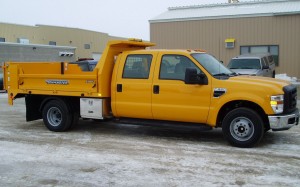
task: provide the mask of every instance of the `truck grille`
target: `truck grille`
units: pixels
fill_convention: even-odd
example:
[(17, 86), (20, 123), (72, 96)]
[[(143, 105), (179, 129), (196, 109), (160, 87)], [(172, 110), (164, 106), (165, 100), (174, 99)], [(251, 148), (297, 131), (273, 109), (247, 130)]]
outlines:
[(283, 88), (284, 94), (284, 113), (289, 113), (293, 112), (296, 108), (297, 104), (297, 89), (295, 85), (288, 85)]

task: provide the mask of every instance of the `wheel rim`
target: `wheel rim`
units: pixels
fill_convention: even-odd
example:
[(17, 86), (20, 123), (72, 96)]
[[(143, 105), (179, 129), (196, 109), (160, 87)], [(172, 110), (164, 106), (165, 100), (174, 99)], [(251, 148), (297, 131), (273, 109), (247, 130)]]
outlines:
[(52, 107), (48, 110), (47, 115), (48, 121), (52, 127), (53, 126), (56, 127), (60, 125), (62, 120), (62, 115), (60, 110), (56, 107)]
[(250, 139), (253, 136), (254, 132), (254, 126), (252, 122), (252, 121), (245, 117), (238, 117), (233, 120), (230, 125), (230, 132), (233, 138), (234, 137), (236, 140), (241, 141), (246, 141)]

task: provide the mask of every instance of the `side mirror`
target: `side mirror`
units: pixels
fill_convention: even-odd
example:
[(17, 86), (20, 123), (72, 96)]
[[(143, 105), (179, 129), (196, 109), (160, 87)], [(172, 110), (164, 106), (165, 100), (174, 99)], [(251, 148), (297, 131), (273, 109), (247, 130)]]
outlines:
[(266, 65), (261, 68), (263, 69), (269, 69), (269, 66)]
[(222, 64), (224, 64), (224, 62), (222, 61), (219, 62)]
[(186, 68), (185, 77), (185, 84), (193, 84), (208, 85), (208, 80), (205, 74), (203, 73), (197, 74), (197, 72), (196, 68)]

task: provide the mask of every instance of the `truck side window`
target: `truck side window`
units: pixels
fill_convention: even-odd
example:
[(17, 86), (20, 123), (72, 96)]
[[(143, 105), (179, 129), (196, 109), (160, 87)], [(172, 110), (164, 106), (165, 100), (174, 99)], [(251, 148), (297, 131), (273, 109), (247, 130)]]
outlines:
[(274, 61), (273, 56), (271, 54), (269, 57), (268, 55), (268, 60), (270, 65), (273, 65)]
[(267, 57), (264, 57), (265, 65), (268, 66), (269, 66), (268, 60)]
[(162, 58), (161, 64), (160, 67), (160, 73), (159, 78), (163, 80), (184, 80), (186, 68), (190, 67), (195, 68), (197, 69), (197, 73), (200, 73), (200, 70), (188, 57), (180, 55), (164, 55)]
[(128, 55), (126, 59), (125, 65), (123, 70), (123, 74), (122, 76), (123, 78), (136, 79), (148, 79), (152, 60), (152, 55), (144, 54), (139, 54), (137, 55)]
[(267, 61), (265, 57), (261, 59), (262, 64), (262, 68), (264, 66), (267, 66)]

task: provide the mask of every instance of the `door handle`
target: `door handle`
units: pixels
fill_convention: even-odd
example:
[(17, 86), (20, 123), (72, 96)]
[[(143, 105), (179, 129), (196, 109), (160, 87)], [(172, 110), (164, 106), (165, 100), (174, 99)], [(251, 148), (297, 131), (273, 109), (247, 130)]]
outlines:
[(122, 84), (117, 84), (117, 92), (122, 92)]
[(155, 94), (159, 94), (159, 85), (154, 85), (153, 88), (153, 93)]

